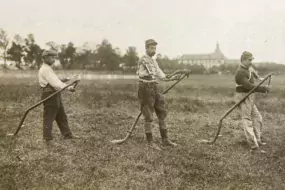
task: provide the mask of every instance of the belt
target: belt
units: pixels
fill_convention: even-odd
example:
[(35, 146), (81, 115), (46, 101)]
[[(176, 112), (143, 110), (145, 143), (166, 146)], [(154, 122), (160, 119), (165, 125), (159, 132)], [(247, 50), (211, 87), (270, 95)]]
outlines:
[(139, 77), (139, 82), (148, 83), (157, 83), (157, 81), (151, 76), (145, 76), (143, 77)]
[(157, 81), (155, 80), (149, 80), (139, 79), (139, 82), (148, 83), (157, 83)]
[[(238, 93), (247, 93), (251, 90), (248, 90), (244, 88), (242, 87), (244, 86), (239, 85), (235, 87), (237, 88), (234, 90)], [(256, 92), (251, 92), (254, 93)]]
[(42, 91), (45, 92), (55, 92), (56, 90), (49, 84), (48, 83), (45, 87), (41, 87)]

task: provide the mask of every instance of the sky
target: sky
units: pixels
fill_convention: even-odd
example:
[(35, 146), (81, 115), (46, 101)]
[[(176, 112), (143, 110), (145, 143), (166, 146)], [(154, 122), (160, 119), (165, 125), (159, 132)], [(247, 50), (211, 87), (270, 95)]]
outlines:
[(100, 43), (104, 39), (108, 39), (114, 47), (119, 47), (123, 52), (130, 46), (136, 46), (140, 56), (144, 53), (144, 43), (146, 39), (153, 38), (158, 42), (157, 52), (170, 57), (175, 57), (185, 54), (209, 53), (213, 52), (218, 42), (222, 51), (227, 58), (238, 59), (243, 51), (249, 51), (253, 53), (256, 61), (273, 61), (285, 64), (285, 1), (281, 0), (47, 0), (0, 0), (1, 5), (0, 18), (0, 27), (7, 31), (11, 39), (16, 33), (24, 37), (29, 33), (33, 33), (37, 42), (42, 48), (49, 41), (54, 41), (60, 45), (72, 41), (76, 46), (80, 46), (85, 42), (95, 45)]

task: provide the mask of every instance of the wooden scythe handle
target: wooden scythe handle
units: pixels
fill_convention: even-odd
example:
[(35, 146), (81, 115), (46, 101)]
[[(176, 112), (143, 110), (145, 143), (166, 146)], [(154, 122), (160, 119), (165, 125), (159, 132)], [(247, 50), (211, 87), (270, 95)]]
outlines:
[(75, 86), (77, 85), (80, 80), (77, 80), (73, 81), (73, 82), (69, 84), (65, 87), (55, 92), (46, 98), (42, 100), (34, 105), (28, 108), (25, 112), (20, 122), (16, 131), (13, 135), (16, 136), (20, 130), (22, 125), (23, 124), (26, 117), (29, 112), (33, 109), (37, 107), (43, 103), (48, 100), (52, 97), (58, 94), (70, 86), (74, 85)]
[[(188, 75), (184, 74), (182, 77), (170, 86), (164, 91), (163, 90), (162, 94), (165, 94), (170, 90), (178, 83), (182, 80)], [(130, 136), (132, 132), (135, 128), (138, 121), (142, 114), (142, 112), (140, 112), (136, 118), (135, 122), (130, 129), (129, 131), (128, 129), (128, 135), (126, 136)]]
[(220, 133), (222, 125), (222, 121), (237, 107), (243, 102), (260, 86), (261, 86), (269, 77), (270, 79), (273, 74), (273, 73), (268, 74), (260, 83), (259, 83), (253, 88), (238, 102), (233, 106), (223, 115), (219, 121), (219, 125), (217, 131), (213, 140), (208, 142), (210, 143), (208, 144), (214, 144), (217, 139)]

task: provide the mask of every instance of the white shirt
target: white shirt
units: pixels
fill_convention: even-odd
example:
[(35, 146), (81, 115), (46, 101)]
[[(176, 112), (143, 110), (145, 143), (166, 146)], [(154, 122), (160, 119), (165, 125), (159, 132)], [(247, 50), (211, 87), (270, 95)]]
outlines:
[(57, 90), (59, 90), (65, 87), (66, 85), (65, 83), (61, 82), (61, 81), (57, 76), (51, 67), (47, 64), (43, 63), (40, 69), (39, 70), (38, 77), (40, 86), (42, 87), (46, 87), (47, 84), (49, 84), (54, 88)]
[(138, 63), (138, 67), (137, 74), (140, 76), (138, 77), (153, 76), (155, 80), (157, 78), (162, 79), (166, 76), (160, 68), (157, 62), (151, 57), (147, 55), (144, 55), (139, 61)]

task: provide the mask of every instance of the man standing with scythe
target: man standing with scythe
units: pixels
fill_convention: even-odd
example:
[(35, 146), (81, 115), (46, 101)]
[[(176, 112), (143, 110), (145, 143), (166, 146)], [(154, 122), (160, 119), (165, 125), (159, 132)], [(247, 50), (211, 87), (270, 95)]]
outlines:
[[(44, 107), (43, 120), (43, 138), (49, 146), (51, 143), (52, 138), (53, 140), (52, 133), (52, 128), (53, 122), (55, 119), (59, 127), (61, 133), (64, 137), (66, 139), (79, 138), (76, 136), (72, 135), (69, 126), (67, 118), (62, 102), (60, 93), (59, 93), (43, 103)], [(38, 75), (39, 79), (39, 83), (42, 89), (42, 99), (46, 98), (58, 90), (65, 88), (67, 84), (63, 83), (68, 81), (68, 79), (64, 79), (60, 80), (54, 72), (51, 66), (54, 64), (57, 53), (52, 50), (45, 50), (42, 55), (44, 62), (39, 71)], [(70, 86), (66, 89), (71, 92), (74, 92), (75, 90), (74, 86)]]
[[(156, 54), (156, 50), (157, 42), (152, 39), (147, 39), (145, 43), (146, 54), (142, 56), (138, 63), (138, 68), (137, 73), (139, 76), (139, 83), (138, 96), (140, 103), (141, 107), (141, 111), (144, 117), (145, 122), (144, 126), (146, 138), (149, 146), (157, 150), (161, 150), (157, 145), (153, 143), (152, 127), (153, 125), (153, 112), (155, 112), (158, 118), (158, 123), (163, 145), (176, 147), (178, 145), (170, 141), (168, 137), (168, 131), (165, 123), (165, 119), (167, 115), (166, 107), (165, 106), (165, 102), (163, 94), (159, 90), (157, 84), (158, 84), (156, 80), (159, 79), (165, 81), (173, 81), (173, 75), (178, 74), (182, 74), (184, 71), (177, 72), (174, 74), (166, 76), (163, 72), (159, 67), (157, 62), (152, 58)], [(189, 74), (189, 71), (185, 71), (184, 72)]]
[[(261, 146), (267, 144), (261, 141), (262, 126), (263, 127), (262, 117), (255, 104), (255, 95), (253, 92), (246, 100), (239, 105), (239, 110), (241, 119), (239, 124), (243, 126), (246, 138), (251, 148), (251, 151), (257, 150)], [(236, 88), (236, 93), (235, 98), (237, 102), (243, 98), (245, 94), (249, 92), (253, 88), (255, 87), (254, 83), (254, 79), (262, 80), (253, 69), (252, 66), (253, 55), (245, 50), (241, 56), (241, 63), (235, 74)], [(266, 86), (261, 86), (256, 89), (256, 92), (266, 93), (269, 92), (270, 88)]]

